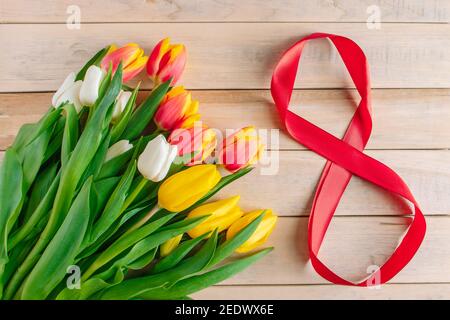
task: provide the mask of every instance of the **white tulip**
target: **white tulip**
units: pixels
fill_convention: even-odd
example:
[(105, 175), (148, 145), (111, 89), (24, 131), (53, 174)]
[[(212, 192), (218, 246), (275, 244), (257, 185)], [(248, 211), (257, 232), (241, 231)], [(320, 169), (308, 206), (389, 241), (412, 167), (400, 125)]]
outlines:
[(80, 80), (75, 82), (64, 91), (57, 99), (55, 104), (54, 105), (55, 108), (60, 106), (63, 103), (68, 102), (73, 104), (77, 112), (80, 112), (82, 105), (79, 99), (80, 87), (81, 89), (82, 81)]
[(64, 92), (65, 91), (74, 84), (76, 76), (74, 72), (71, 72), (66, 78), (58, 89), (55, 93), (52, 98), (52, 104), (55, 108), (58, 107), (57, 102), (58, 99)]
[(140, 156), (139, 155), (137, 166), (140, 173), (148, 180), (156, 182), (163, 180), (167, 174), (173, 161), (177, 155), (178, 151), (177, 146), (173, 146), (168, 143), (163, 135), (159, 135), (149, 142)]
[(92, 106), (95, 102), (97, 100), (102, 79), (103, 79), (105, 74), (103, 70), (95, 65), (91, 65), (87, 70), (80, 91), (80, 96), (79, 96), (81, 104), (87, 106)]
[(111, 146), (107, 151), (104, 162), (106, 162), (124, 153), (133, 148), (133, 145), (127, 140), (120, 140)]
[(124, 110), (132, 94), (130, 91), (125, 91), (121, 90), (116, 100), (113, 113), (112, 118), (113, 121), (117, 121)]

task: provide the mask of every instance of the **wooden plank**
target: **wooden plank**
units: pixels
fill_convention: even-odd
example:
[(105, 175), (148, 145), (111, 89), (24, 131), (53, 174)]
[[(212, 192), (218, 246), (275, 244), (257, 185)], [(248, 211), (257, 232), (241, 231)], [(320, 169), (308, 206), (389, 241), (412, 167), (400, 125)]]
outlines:
[[(279, 160), (279, 166), (273, 165), (274, 170), (268, 165), (262, 164), (248, 176), (238, 180), (226, 188), (220, 193), (220, 198), (237, 194), (241, 194), (244, 209), (249, 209), (269, 206), (280, 215), (287, 216), (308, 216), (316, 186), (323, 168), (325, 161), (316, 154), (309, 151), (283, 151), (278, 154)], [(448, 191), (450, 187), (450, 151), (446, 150), (423, 151), (397, 150), (379, 150), (366, 152), (370, 155), (391, 167), (405, 179), (426, 214), (432, 215), (439, 214), (450, 214), (450, 203), (448, 199)], [(403, 200), (398, 198), (375, 186), (364, 181), (357, 177), (353, 177), (349, 184), (336, 213), (338, 215), (394, 215), (411, 212), (409, 205)], [(276, 153), (272, 161), (276, 164)]]
[[(188, 87), (196, 89), (253, 89), (268, 88), (273, 68), (283, 51), (296, 40), (310, 33), (320, 31), (348, 36), (357, 42), (367, 54), (371, 67), (373, 88), (450, 88), (450, 24), (418, 24), (405, 26), (401, 24), (384, 24), (381, 30), (369, 30), (365, 24), (353, 23), (229, 23), (184, 23), (84, 24), (80, 30), (69, 30), (63, 24), (12, 24), (0, 25), (0, 39), (4, 48), (14, 48), (14, 53), (4, 49), (0, 53), (0, 59), (3, 63), (0, 75), (0, 92), (43, 91), (55, 90), (70, 71), (77, 70), (99, 48), (113, 41), (123, 44), (131, 41), (140, 43), (148, 52), (162, 36), (170, 36), (174, 41), (186, 43), (190, 60), (182, 82)], [(350, 79), (339, 57), (326, 39), (309, 44), (305, 50), (301, 66), (300, 76), (296, 84), (296, 88), (338, 88), (352, 86)], [(148, 87), (150, 81), (145, 81), (144, 86)]]
[(428, 300), (431, 299), (450, 299), (450, 284), (386, 284), (378, 289), (358, 288), (342, 286), (328, 285), (315, 285), (305, 286), (292, 285), (280, 286), (276, 285), (268, 286), (261, 285), (255, 286), (214, 286), (191, 295), (192, 298), (200, 300), (224, 300), (228, 299), (239, 300), (263, 300), (267, 299), (276, 300), (314, 300), (318, 299), (333, 300), (337, 299), (352, 300), (361, 300), (368, 299), (372, 300), (387, 299), (401, 300), (420, 299)]
[[(450, 118), (450, 89), (404, 89), (386, 90), (373, 90), (374, 128), (367, 149), (413, 149), (450, 148), (450, 127), (447, 123)], [(193, 96), (200, 101), (204, 122), (213, 128), (222, 130), (239, 128), (251, 124), (255, 125), (264, 134), (266, 129), (276, 129), (281, 127), (269, 91), (256, 90), (230, 91), (194, 91)], [(337, 90), (296, 90), (292, 97), (290, 109), (338, 137), (342, 136), (355, 109), (355, 104), (359, 99), (355, 91)], [(53, 93), (22, 93), (18, 94), (0, 94), (0, 149), (3, 150), (11, 144), (20, 126), (25, 123), (34, 122), (47, 110)], [(266, 144), (269, 148), (292, 149), (305, 149), (281, 130), (278, 146), (269, 139)], [(140, 95), (140, 100), (148, 94), (145, 92)]]
[[(311, 200), (325, 160), (311, 152), (286, 151), (281, 153), (270, 151), (258, 170), (252, 173), (250, 178), (239, 179), (231, 188), (226, 188), (223, 194), (242, 193), (246, 204), (251, 207), (270, 204), (275, 211), (285, 216), (309, 215)], [(450, 151), (442, 150), (425, 151), (401, 150), (394, 151), (379, 150), (369, 152), (369, 154), (391, 166), (401, 174), (408, 183), (427, 214), (450, 214), (447, 190), (450, 186)], [(413, 112), (409, 114), (423, 114), (427, 116), (414, 116), (421, 130), (420, 135), (416, 135), (414, 121), (408, 120), (408, 98), (404, 103), (404, 112), (391, 112), (388, 105), (384, 106), (385, 111), (393, 115), (394, 119), (384, 119), (390, 126), (390, 134), (377, 133), (375, 125), (374, 137), (379, 137), (387, 141), (386, 147), (390, 147), (388, 137), (404, 136), (407, 141), (408, 133), (417, 140), (424, 139), (424, 144), (440, 136), (448, 138), (449, 134), (445, 122), (448, 116), (439, 116), (440, 109), (445, 111), (445, 104), (439, 105), (438, 99), (428, 98), (434, 102), (426, 104), (425, 112)], [(196, 92), (196, 97), (205, 102), (202, 109), (206, 110), (205, 121), (213, 127), (225, 129), (224, 123), (243, 125), (251, 123), (263, 128), (263, 123), (268, 124), (271, 120), (254, 121), (262, 116), (264, 112), (253, 111), (246, 122), (242, 122), (245, 117), (240, 115), (253, 109), (258, 109), (240, 101), (245, 100), (257, 101), (262, 99), (258, 92), (247, 94), (239, 92), (229, 92), (216, 97), (211, 92)], [(10, 143), (22, 123), (35, 122), (47, 108), (50, 97), (49, 92), (40, 94), (4, 94), (0, 100), (0, 126), (2, 130), (0, 137), (3, 149)], [(358, 178), (353, 178), (343, 198), (337, 214), (348, 215), (358, 212), (369, 215), (388, 214), (396, 214), (410, 211), (403, 203), (380, 189), (365, 182)], [(328, 103), (324, 103), (321, 114), (325, 118), (315, 122), (334, 133), (345, 128), (345, 122), (339, 125), (336, 121), (326, 119), (331, 113), (323, 111)], [(310, 112), (306, 118), (319, 118), (319, 114), (315, 114), (312, 107), (306, 107)], [(426, 94), (421, 91), (409, 95), (412, 100)], [(344, 110), (335, 114), (350, 113), (341, 118), (350, 118), (351, 108)], [(294, 145), (283, 132), (281, 141)], [(234, 100), (231, 108), (224, 107), (228, 102), (227, 97)], [(279, 185), (286, 186), (286, 191), (279, 195)], [(317, 101), (328, 101), (319, 92)], [(358, 201), (364, 196), (367, 202)], [(390, 90), (383, 95), (389, 97)], [(398, 100), (393, 92), (393, 100)], [(225, 115), (227, 108), (230, 115)], [(412, 109), (415, 104), (410, 101)], [(448, 143), (449, 139), (440, 143)], [(431, 94), (434, 98), (440, 96)], [(277, 156), (280, 162), (277, 166)], [(306, 98), (306, 105), (313, 105), (308, 103)]]
[[(269, 207), (282, 216), (305, 216), (309, 215), (313, 195), (325, 161), (309, 151), (301, 152), (295, 152), (283, 151), (280, 156), (280, 163), (279, 172), (275, 175), (260, 175), (260, 169), (256, 169), (247, 176), (238, 180), (224, 189), (215, 199), (228, 197), (237, 194), (241, 195), (241, 205), (244, 210)], [(450, 204), (448, 200), (448, 192), (450, 184), (450, 170), (448, 166), (450, 159), (450, 151), (371, 151), (371, 155), (394, 168), (407, 182), (426, 215), (450, 215)], [(397, 215), (411, 212), (410, 207), (402, 200), (354, 176), (346, 191), (336, 212), (337, 216), (362, 215)], [(3, 152), (0, 152), (0, 162), (3, 157)]]
[[(396, 0), (392, 1), (374, 0), (318, 1), (296, 0), (279, 0), (269, 1), (247, 0), (229, 0), (225, 2), (204, 0), (190, 1), (175, 0), (169, 1), (144, 1), (136, 0), (126, 1), (114, 0), (107, 3), (100, 1), (77, 0), (76, 5), (81, 9), (81, 22), (193, 22), (207, 21), (216, 22), (247, 21), (272, 22), (276, 21), (309, 22), (331, 21), (354, 22), (365, 22), (374, 11), (373, 6), (377, 6), (380, 11), (382, 22), (448, 22), (450, 6), (447, 0)], [(75, 3), (71, 0), (51, 0), (36, 2), (31, 2), (23, 0), (3, 0), (1, 4), (1, 22), (65, 22), (72, 11), (69, 6)]]
[[(237, 194), (242, 195), (241, 205), (244, 210), (269, 207), (282, 216), (305, 216), (309, 215), (313, 195), (325, 161), (311, 151), (283, 151), (279, 156), (280, 160), (279, 169), (274, 175), (262, 175), (261, 166), (247, 176), (240, 179), (223, 189), (216, 198), (223, 198)], [(407, 182), (426, 215), (450, 215), (450, 204), (448, 200), (448, 191), (450, 187), (450, 151), (413, 151), (401, 150), (395, 151), (382, 150), (378, 151), (370, 151), (369, 154), (394, 168)], [(411, 212), (409, 204), (402, 200), (356, 177), (353, 176), (336, 212), (337, 216), (362, 215), (392, 215), (407, 214)], [(0, 159), (4, 153), (0, 153)]]
[[(379, 266), (390, 256), (406, 228), (406, 218), (392, 217), (337, 217), (333, 219), (320, 253), (322, 261), (338, 274), (351, 281), (355, 281), (367, 277), (368, 266)], [(234, 285), (272, 285), (323, 284), (327, 282), (316, 273), (308, 261), (307, 236), (307, 218), (281, 218), (266, 246), (275, 246), (274, 251), (242, 272), (221, 284)], [(448, 232), (450, 225), (450, 217), (427, 217), (427, 234), (423, 244), (413, 259), (396, 277), (392, 279), (390, 283), (450, 283), (450, 275), (447, 271), (450, 267), (450, 236)]]

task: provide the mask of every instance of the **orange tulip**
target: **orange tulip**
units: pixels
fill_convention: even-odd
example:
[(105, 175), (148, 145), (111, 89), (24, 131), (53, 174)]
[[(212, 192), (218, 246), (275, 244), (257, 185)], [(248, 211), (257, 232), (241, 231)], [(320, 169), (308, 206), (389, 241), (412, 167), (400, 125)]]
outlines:
[(218, 162), (223, 165), (225, 169), (231, 172), (235, 172), (247, 166), (256, 163), (265, 147), (260, 142), (255, 129), (252, 125), (241, 129), (224, 139), (218, 155)]
[(171, 85), (175, 85), (181, 76), (185, 67), (187, 56), (185, 46), (181, 44), (170, 45), (170, 38), (165, 38), (156, 45), (149, 57), (146, 68), (148, 76), (153, 80), (155, 85), (168, 80), (172, 79)]
[(194, 126), (190, 128), (184, 129), (183, 128), (174, 130), (168, 138), (169, 143), (178, 147), (178, 157), (185, 157), (185, 164), (190, 165), (199, 164), (209, 157), (214, 150), (217, 142), (215, 132), (211, 129), (204, 125), (205, 126)]
[(122, 62), (123, 70), (123, 82), (126, 82), (130, 80), (140, 73), (144, 68), (147, 62), (148, 58), (147, 56), (144, 56), (144, 50), (140, 48), (138, 44), (134, 43), (130, 43), (118, 49), (115, 45), (111, 45), (109, 51), (102, 60), (101, 65), (102, 69), (107, 71), (111, 63), (114, 73), (120, 62)]
[(195, 122), (200, 119), (200, 115), (198, 112), (198, 101), (193, 101), (190, 93), (180, 86), (170, 90), (163, 99), (155, 115), (154, 120), (158, 127), (166, 131), (172, 131), (178, 128), (187, 128), (192, 127)]

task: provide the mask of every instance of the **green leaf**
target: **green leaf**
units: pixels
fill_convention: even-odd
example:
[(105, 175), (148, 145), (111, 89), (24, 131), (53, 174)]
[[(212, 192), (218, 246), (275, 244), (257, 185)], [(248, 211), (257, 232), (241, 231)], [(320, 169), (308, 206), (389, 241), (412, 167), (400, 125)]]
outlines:
[(45, 299), (64, 277), (66, 273), (67, 268), (72, 264), (85, 233), (89, 222), (90, 210), (92, 178), (89, 178), (75, 200), (62, 224), (49, 244), (36, 265), (25, 282), (22, 293), (22, 299)]
[(77, 112), (73, 104), (66, 104), (62, 107), (65, 112), (66, 123), (65, 124), (62, 142), (61, 151), (61, 159), (62, 167), (65, 167), (69, 159), (70, 155), (77, 144), (79, 131), (79, 121)]
[(59, 183), (60, 173), (58, 173), (42, 199), (30, 216), (25, 222), (10, 238), (9, 245), (11, 249), (13, 248), (22, 241), (30, 239), (37, 235), (41, 231), (42, 226), (40, 223), (44, 218), (47, 222), (49, 211), (50, 211), (55, 197)]
[(140, 295), (150, 289), (159, 287), (163, 285), (173, 283), (183, 278), (200, 271), (207, 265), (214, 254), (217, 242), (217, 230), (206, 242), (203, 246), (194, 256), (187, 259), (178, 266), (165, 272), (153, 275), (126, 280), (112, 287), (105, 290), (101, 295), (101, 299), (109, 300), (110, 299), (130, 299)]
[(80, 247), (79, 252), (85, 249), (92, 235), (93, 225), (104, 208), (111, 194), (116, 186), (120, 180), (120, 177), (113, 177), (94, 182), (92, 186), (93, 207), (91, 209), (91, 215), (87, 230), (81, 246)]
[(133, 161), (130, 165), (126, 172), (122, 177), (120, 181), (112, 194), (109, 199), (102, 214), (94, 225), (92, 235), (90, 241), (90, 245), (94, 242), (105, 232), (109, 229), (112, 225), (120, 216), (123, 212), (122, 207), (127, 197), (134, 176), (136, 171), (136, 161)]
[(24, 193), (28, 191), (35, 179), (44, 160), (45, 154), (53, 128), (49, 127), (40, 134), (40, 135), (24, 148), (22, 159), (22, 168), (24, 175), (24, 183), (23, 185)]
[(99, 65), (104, 57), (107, 53), (109, 49), (109, 45), (96, 53), (82, 68), (77, 74), (75, 80), (76, 81), (85, 79), (84, 78), (88, 68), (92, 65)]
[(8, 229), (10, 219), (17, 210), (21, 203), (23, 183), (23, 177), (22, 168), (17, 155), (13, 148), (8, 148), (5, 153), (3, 161), (0, 167), (0, 299), (2, 295), (3, 287), (2, 277), (5, 265), (8, 261), (7, 239), (9, 230)]
[(256, 230), (258, 226), (262, 220), (265, 213), (265, 210), (256, 218), (244, 228), (237, 233), (234, 237), (222, 243), (218, 248), (213, 258), (210, 263), (210, 267), (222, 261), (229, 256), (246, 241), (251, 237)]
[(89, 277), (94, 272), (123, 252), (127, 249), (131, 247), (136, 243), (145, 238), (157, 230), (158, 232), (167, 231), (168, 238), (166, 240), (178, 234), (186, 232), (205, 220), (209, 216), (198, 217), (186, 220), (163, 227), (162, 226), (176, 215), (175, 213), (173, 214), (169, 214), (157, 220), (147, 224), (132, 232), (123, 236), (117, 240), (109, 247), (102, 252), (84, 275), (85, 279)]
[(168, 90), (170, 85), (170, 81), (166, 81), (155, 88), (143, 103), (136, 109), (131, 118), (125, 131), (120, 139), (133, 140), (139, 136), (142, 132), (148, 125), (156, 111), (158, 107)]
[[(110, 177), (104, 179), (98, 180), (93, 183), (93, 188), (95, 192), (96, 198), (97, 207), (96, 207), (94, 212), (99, 213), (103, 210), (111, 195), (117, 185), (121, 179), (121, 177)], [(95, 220), (98, 218), (96, 217), (93, 219)]]
[(49, 128), (53, 126), (60, 117), (61, 109), (56, 109), (51, 107), (47, 113), (40, 119), (38, 123), (32, 124), (26, 124), (21, 127), (18, 133), (12, 146), (15, 149), (19, 159), (22, 159), (24, 152), (24, 148), (34, 141), (40, 135)]
[(58, 171), (58, 162), (53, 162), (48, 165), (45, 169), (40, 172), (36, 178), (30, 191), (30, 196), (27, 202), (23, 217), (22, 218), (22, 224), (27, 222), (40, 203), (48, 192), (51, 186), (57, 175)]
[[(65, 119), (61, 116), (55, 124), (52, 136), (46, 150), (43, 162), (47, 161), (53, 156), (61, 149), (64, 132), (65, 124)], [(55, 160), (59, 162), (59, 158)]]
[(128, 263), (126, 267), (133, 270), (139, 270), (143, 268), (153, 261), (156, 255), (156, 254), (158, 247), (155, 247), (154, 249), (135, 260), (130, 263)]
[(139, 90), (139, 86), (137, 86), (133, 91), (133, 92), (125, 107), (124, 111), (121, 113), (119, 121), (113, 126), (112, 131), (111, 145), (115, 143), (119, 140), (126, 128), (131, 118), (133, 109), (134, 106), (136, 101), (138, 92)]
[(114, 236), (116, 236), (116, 233), (123, 224), (129, 219), (140, 212), (148, 212), (153, 205), (144, 206), (127, 211), (124, 214), (121, 218), (119, 222), (115, 222), (113, 226), (110, 227), (108, 231), (104, 233), (99, 239), (88, 247), (82, 250), (77, 257), (78, 260), (84, 259), (91, 256), (96, 252), (109, 240)]
[(106, 133), (105, 133), (101, 135), (105, 136), (104, 137), (99, 147), (97, 152), (85, 171), (80, 181), (84, 182), (88, 176), (93, 176), (95, 180), (99, 180), (98, 176), (103, 166), (104, 160), (107, 153), (110, 142), (110, 134)]
[(65, 288), (56, 296), (56, 300), (85, 300), (97, 292), (112, 285), (103, 280), (98, 278), (93, 278), (86, 281), (81, 284), (80, 289), (73, 289)]
[(97, 177), (97, 179), (102, 179), (111, 177), (119, 175), (122, 170), (124, 170), (124, 169), (129, 162), (133, 154), (134, 150), (134, 148), (133, 148), (119, 155), (120, 156), (115, 157), (104, 163)]
[(142, 292), (136, 295), (134, 295), (138, 298), (151, 300), (170, 299), (176, 299), (196, 292), (221, 282), (231, 277), (245, 269), (250, 265), (263, 257), (270, 252), (273, 248), (267, 248), (246, 257), (234, 261), (214, 270), (198, 275), (193, 276), (179, 281), (171, 286), (163, 286)]
[(21, 262), (23, 261), (31, 249), (33, 242), (32, 240), (26, 240), (28, 241), (23, 241), (19, 243), (19, 244), (14, 250), (10, 251), (9, 256), (9, 260), (7, 264), (6, 265), (2, 280), (5, 281), (2, 283), (8, 283), (8, 282), (10, 278), (16, 271)]
[(196, 238), (183, 242), (172, 252), (169, 255), (158, 261), (151, 271), (153, 274), (162, 272), (172, 268), (176, 266), (186, 255), (190, 253), (192, 249), (196, 247), (204, 238), (210, 234), (210, 231)]

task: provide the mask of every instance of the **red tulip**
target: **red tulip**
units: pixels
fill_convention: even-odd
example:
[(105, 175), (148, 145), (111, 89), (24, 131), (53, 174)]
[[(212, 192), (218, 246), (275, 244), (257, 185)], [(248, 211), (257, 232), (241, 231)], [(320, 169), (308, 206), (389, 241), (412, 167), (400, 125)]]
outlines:
[(181, 44), (170, 45), (170, 38), (165, 38), (156, 45), (149, 57), (146, 68), (148, 76), (153, 80), (155, 85), (168, 80), (172, 79), (171, 85), (176, 85), (185, 67), (187, 56), (185, 46)]

